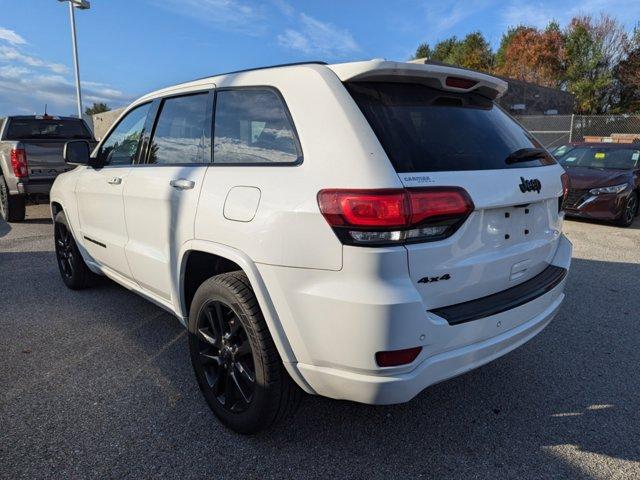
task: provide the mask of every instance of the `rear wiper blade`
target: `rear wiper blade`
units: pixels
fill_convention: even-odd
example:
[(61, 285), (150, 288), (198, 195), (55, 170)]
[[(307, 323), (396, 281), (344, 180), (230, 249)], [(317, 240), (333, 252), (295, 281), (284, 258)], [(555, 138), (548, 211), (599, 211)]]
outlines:
[(505, 158), (505, 164), (511, 164), (528, 161), (541, 158), (545, 158), (547, 154), (546, 150), (539, 148), (524, 148), (515, 151)]

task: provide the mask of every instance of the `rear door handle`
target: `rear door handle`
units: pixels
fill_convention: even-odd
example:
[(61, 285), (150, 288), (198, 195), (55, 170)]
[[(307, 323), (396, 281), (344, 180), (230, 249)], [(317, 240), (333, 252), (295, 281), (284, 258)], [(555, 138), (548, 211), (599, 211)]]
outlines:
[(120, 177), (114, 177), (106, 181), (110, 184), (115, 185), (120, 185), (122, 182), (122, 178)]
[(184, 179), (175, 179), (170, 181), (170, 186), (177, 189), (182, 190), (184, 190), (193, 189), (195, 185), (195, 182), (190, 180)]

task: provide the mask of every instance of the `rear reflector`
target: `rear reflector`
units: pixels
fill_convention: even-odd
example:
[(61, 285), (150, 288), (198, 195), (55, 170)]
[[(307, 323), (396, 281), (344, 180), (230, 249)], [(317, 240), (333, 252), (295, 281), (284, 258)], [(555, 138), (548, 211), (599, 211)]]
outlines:
[(445, 82), (446, 86), (455, 88), (464, 89), (469, 89), (476, 85), (478, 82), (476, 81), (458, 77), (447, 77)]
[(440, 239), (452, 234), (473, 210), (474, 206), (465, 190), (455, 187), (436, 187), (423, 189), (401, 189), (355, 190), (333, 189), (323, 190), (318, 193), (318, 202), (321, 212), (343, 243), (375, 246)]
[(14, 175), (18, 178), (23, 178), (28, 176), (28, 167), (26, 153), (24, 149), (19, 148), (17, 149), (12, 149), (10, 155), (11, 163)]
[(388, 367), (408, 364), (414, 361), (422, 350), (422, 347), (414, 347), (414, 348), (392, 351), (383, 351), (375, 353), (376, 363), (381, 367)]

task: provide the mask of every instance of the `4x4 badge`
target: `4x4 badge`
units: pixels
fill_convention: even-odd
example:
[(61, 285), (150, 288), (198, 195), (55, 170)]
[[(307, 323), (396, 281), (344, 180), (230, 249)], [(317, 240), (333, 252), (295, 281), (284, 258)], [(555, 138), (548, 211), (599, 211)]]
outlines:
[(419, 280), (418, 283), (431, 283), (444, 280), (448, 280), (452, 277), (448, 273), (441, 276), (429, 277), (424, 277)]
[(539, 195), (541, 188), (541, 183), (539, 179), (532, 179), (528, 180), (520, 176), (521, 182), (519, 188), (523, 193), (527, 192), (536, 191)]

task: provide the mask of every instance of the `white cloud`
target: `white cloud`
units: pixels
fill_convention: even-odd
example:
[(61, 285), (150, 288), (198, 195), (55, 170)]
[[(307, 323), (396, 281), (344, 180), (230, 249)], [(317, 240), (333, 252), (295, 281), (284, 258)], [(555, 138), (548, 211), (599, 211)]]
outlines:
[(27, 43), (25, 39), (14, 31), (6, 28), (0, 27), (0, 39), (14, 45), (22, 45)]
[(344, 57), (359, 51), (360, 47), (354, 39), (351, 33), (347, 30), (339, 28), (329, 23), (323, 22), (303, 13), (299, 14), (299, 25), (296, 29), (290, 28), (285, 30), (282, 34), (278, 35), (278, 43), (284, 47), (300, 51), (306, 54), (315, 54), (331, 58), (340, 57)]
[(229, 31), (236, 31), (251, 35), (258, 35), (264, 32), (264, 15), (265, 11), (261, 3), (251, 3), (240, 0), (149, 0), (155, 5), (184, 16), (190, 17), (219, 29)]
[(35, 57), (23, 54), (15, 48), (6, 46), (0, 46), (0, 61), (13, 61), (22, 63), (34, 67), (40, 67), (45, 68), (57, 74), (63, 74), (67, 73), (68, 69), (65, 65), (57, 63), (47, 62)]
[[(23, 37), (11, 31), (12, 35), (4, 35), (5, 29), (0, 29), (0, 116), (8, 114), (42, 112), (45, 103), (49, 105), (51, 113), (69, 114), (75, 110), (75, 83), (68, 78), (69, 68), (65, 65), (48, 61), (22, 52), (19, 46), (28, 44)], [(130, 102), (131, 98), (120, 91), (103, 83), (88, 81), (82, 81), (83, 95), (86, 105), (96, 102), (104, 102), (114, 108)]]

